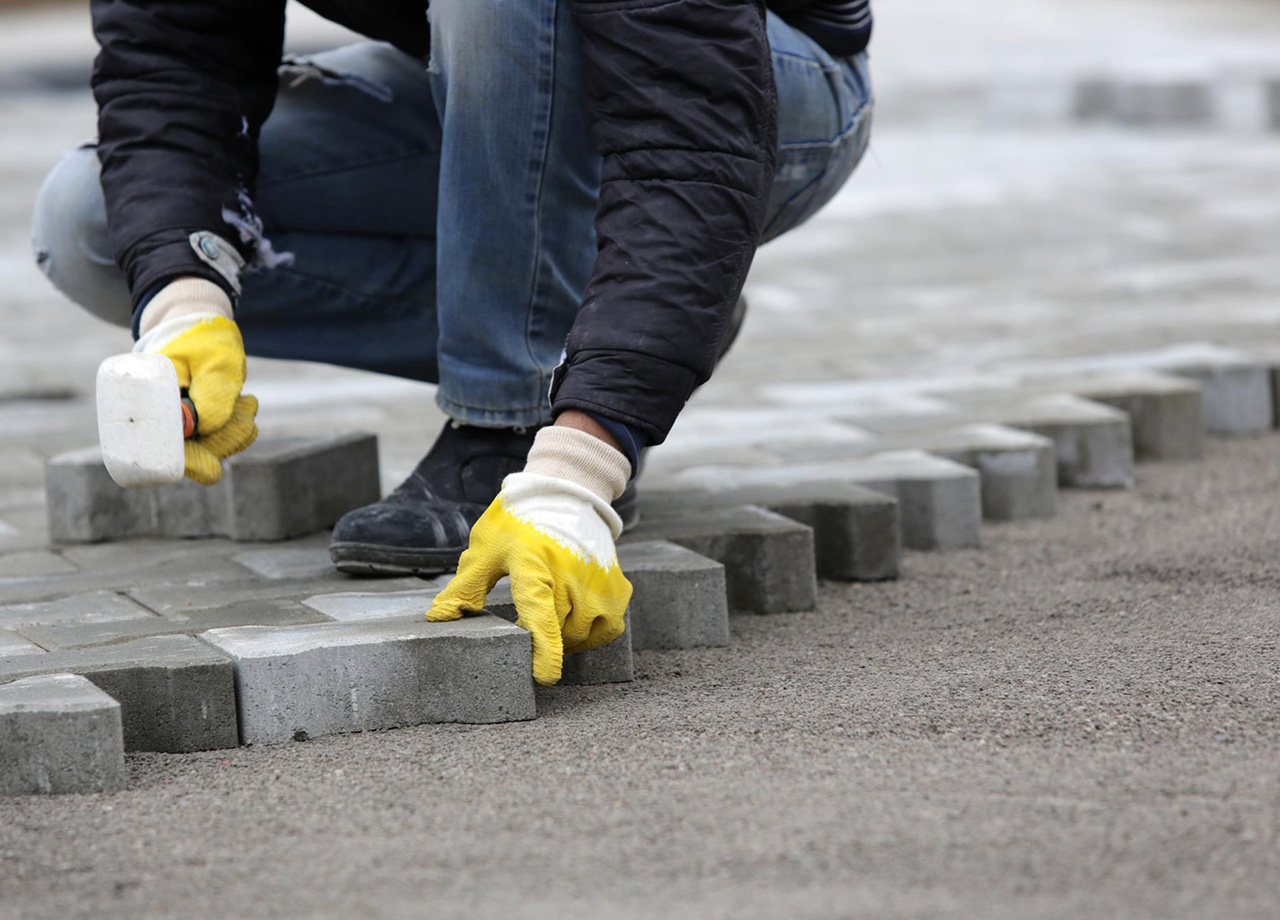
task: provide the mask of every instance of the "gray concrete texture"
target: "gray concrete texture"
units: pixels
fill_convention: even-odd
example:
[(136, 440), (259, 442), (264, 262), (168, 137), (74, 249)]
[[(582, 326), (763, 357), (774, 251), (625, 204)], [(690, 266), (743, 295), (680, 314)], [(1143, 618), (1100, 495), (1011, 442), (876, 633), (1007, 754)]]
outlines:
[(901, 525), (898, 504), (895, 498), (854, 484), (839, 482), (825, 482), (814, 485), (801, 482), (782, 486), (746, 485), (714, 490), (644, 488), (640, 495), (640, 514), (668, 515), (677, 510), (701, 507), (726, 507), (749, 504), (766, 508), (811, 528), (814, 533), (816, 573), (820, 577), (841, 580), (874, 580), (897, 577), (901, 547)]
[(126, 776), (120, 704), (83, 677), (64, 673), (31, 677), (0, 685), (0, 795), (60, 794), (115, 792), (125, 788)]
[(638, 653), (635, 683), (540, 691), (538, 721), (487, 727), (441, 725), (207, 754), (130, 756), (130, 790), (113, 797), (111, 812), (70, 798), (12, 799), (0, 803), (0, 903), (24, 920), (147, 916), (420, 917), (423, 910), (479, 918), (906, 918), (1270, 920), (1275, 910), (1278, 739), (1275, 640), (1280, 572), (1278, 437), (1210, 442), (1207, 463), (1148, 465), (1134, 492), (1063, 493), (1057, 518), (991, 527), (982, 550), (907, 555), (907, 578), (874, 584), (823, 583), (815, 612), (735, 620), (733, 648)]
[(491, 616), (480, 615), (448, 623), (428, 623), (421, 617), (294, 627), (250, 626), (204, 632), (200, 640), (234, 663), (241, 736), (245, 744), (273, 744), (346, 732), (372, 731), (433, 722), (494, 723), (533, 718), (536, 714), (533, 697), (531, 643), (527, 632)]
[(663, 541), (624, 543), (618, 550), (619, 561), (634, 589), (628, 612), (629, 629), (632, 647), (637, 650), (721, 647), (729, 645), (730, 629), (724, 565), (676, 544)]
[(120, 704), (126, 750), (134, 751), (186, 752), (236, 747), (239, 742), (232, 662), (195, 639), (185, 636), (158, 636), (109, 645), (0, 659), (0, 685), (18, 679), (44, 674), (70, 673), (86, 677)]
[(238, 541), (281, 540), (329, 527), (345, 512), (380, 498), (376, 436), (354, 434), (326, 438), (266, 437), (226, 463), (223, 480), (213, 487), (201, 487), (189, 481), (153, 489), (123, 490), (109, 478), (96, 446), (62, 454), (49, 461), (46, 474), (50, 536), (54, 541), (72, 543), (152, 536), (180, 537), (225, 536)]
[(792, 612), (812, 609), (816, 593), (814, 534), (811, 528), (758, 506), (738, 506), (695, 510), (687, 513), (651, 514), (621, 538), (623, 543), (662, 540), (677, 544), (724, 565), (728, 602), (731, 611), (760, 614)]

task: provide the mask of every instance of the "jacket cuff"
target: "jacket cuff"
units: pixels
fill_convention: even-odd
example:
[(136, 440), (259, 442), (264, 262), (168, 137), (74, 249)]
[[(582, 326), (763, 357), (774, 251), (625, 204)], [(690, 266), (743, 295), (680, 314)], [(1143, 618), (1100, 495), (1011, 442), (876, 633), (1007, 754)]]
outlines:
[(568, 409), (578, 409), (589, 414), (613, 419), (635, 429), (645, 437), (648, 447), (662, 443), (698, 383), (698, 376), (692, 369), (647, 354), (599, 350), (578, 352), (570, 356), (568, 364), (557, 368), (550, 393), (553, 414), (557, 415)]
[(626, 486), (630, 473), (630, 462), (624, 454), (589, 433), (564, 426), (552, 425), (538, 431), (523, 471), (565, 480), (587, 489), (608, 503), (620, 497)]

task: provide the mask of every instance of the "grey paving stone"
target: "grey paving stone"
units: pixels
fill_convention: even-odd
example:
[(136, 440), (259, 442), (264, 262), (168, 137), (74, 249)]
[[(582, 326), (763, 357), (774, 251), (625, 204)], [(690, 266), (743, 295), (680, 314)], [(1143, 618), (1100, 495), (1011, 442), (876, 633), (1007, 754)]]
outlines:
[(145, 585), (129, 590), (128, 595), (145, 607), (163, 616), (188, 615), (193, 611), (225, 607), (232, 604), (258, 602), (277, 599), (304, 599), (330, 593), (347, 593), (354, 587), (360, 587), (360, 595), (421, 590), (426, 582), (414, 577), (390, 579), (355, 579), (332, 570), (328, 577), (323, 579), (217, 582), (210, 584), (174, 584), (164, 583)]
[(901, 525), (898, 503), (895, 498), (862, 486), (845, 482), (800, 483), (789, 485), (747, 484), (714, 491), (701, 489), (650, 489), (642, 485), (640, 492), (640, 513), (670, 514), (682, 508), (701, 507), (728, 507), (747, 504), (763, 507), (810, 527), (814, 532), (816, 573), (819, 577), (837, 580), (879, 580), (897, 577), (900, 563)]
[(529, 633), (492, 616), (481, 615), (447, 623), (429, 623), (420, 618), (293, 627), (245, 627), (207, 632), (201, 639), (233, 660), (244, 743), (275, 743), (336, 733), (373, 730), (436, 722), (492, 723), (535, 718)]
[(308, 607), (336, 621), (349, 622), (425, 615), (435, 597), (447, 582), (447, 576), (436, 580), (423, 583), (422, 587), (403, 591), (367, 592), (346, 592), (318, 595), (308, 597), (302, 602)]
[(24, 655), (44, 653), (44, 649), (14, 632), (6, 629), (0, 629), (0, 659)]
[(83, 675), (121, 704), (126, 750), (184, 752), (235, 747), (238, 741), (234, 677), (231, 662), (198, 640), (185, 636), (161, 636), (112, 645), (0, 659), (0, 683), (39, 674), (68, 673)]
[[(10, 507), (0, 513), (0, 552), (6, 552), (46, 548), (50, 543), (46, 513), (43, 503), (43, 489), (37, 493), (38, 503), (36, 507)], [(18, 501), (22, 500), (10, 492), (9, 500)]]
[(121, 712), (120, 704), (83, 677), (71, 674), (49, 674), (17, 680), (0, 686), (0, 795), (91, 793), (114, 792), (124, 788), (126, 780)]
[(37, 624), (43, 625), (72, 624), (98, 624), (125, 621), (135, 622), (155, 619), (150, 611), (121, 594), (110, 591), (97, 591), (48, 601), (0, 606), (0, 626), (14, 628)]
[(1124, 411), (1129, 417), (1135, 457), (1140, 461), (1194, 460), (1203, 457), (1206, 428), (1204, 394), (1197, 382), (1168, 374), (1137, 371), (1128, 373), (1098, 374), (1063, 380), (1039, 381), (1038, 386), (1060, 387), (1063, 391)]
[(691, 513), (666, 515), (650, 514), (622, 538), (623, 543), (663, 540), (675, 543), (724, 565), (728, 600), (730, 610), (762, 614), (810, 610), (816, 602), (816, 582), (813, 529), (758, 506), (697, 509)]
[(326, 545), (326, 547), (261, 549), (233, 554), (232, 560), (261, 576), (272, 579), (328, 578), (335, 570)]
[(143, 536), (193, 537), (223, 535), (239, 541), (284, 539), (332, 525), (344, 512), (376, 500), (380, 495), (376, 438), (371, 435), (351, 435), (325, 438), (265, 438), (227, 462), (222, 482), (209, 488), (186, 482), (154, 489), (124, 490), (110, 480), (96, 447), (67, 452), (51, 459), (45, 469), (50, 538), (58, 542), (93, 542)]
[(812, 487), (824, 489), (834, 483), (858, 485), (895, 497), (898, 501), (903, 545), (915, 549), (943, 549), (974, 546), (979, 544), (982, 511), (979, 473), (963, 465), (917, 450), (891, 451), (848, 460), (748, 469), (725, 467), (694, 468), (647, 484), (652, 488), (700, 488), (712, 492), (749, 487)]
[(323, 438), (284, 438), (261, 442), (229, 464), (231, 503), (229, 536), (237, 540), (280, 540), (331, 526), (347, 511), (375, 502), (381, 497), (377, 438), (367, 433)]
[(58, 555), (47, 550), (31, 550), (0, 555), (0, 578), (37, 577), (73, 573), (77, 571), (76, 567)]
[(1073, 108), (1074, 115), (1080, 120), (1112, 122), (1137, 126), (1182, 126), (1207, 124), (1215, 119), (1217, 111), (1213, 82), (1207, 79), (1167, 77), (1131, 76), (1118, 74), (1086, 78), (1077, 84)]
[(629, 608), (629, 629), (632, 649), (675, 649), (728, 646), (730, 637), (725, 571), (722, 564), (676, 544), (664, 541), (623, 543), (618, 549), (619, 561), (634, 589)]
[(627, 626), (622, 635), (608, 644), (591, 650), (564, 655), (561, 685), (570, 686), (583, 686), (634, 681), (635, 676), (630, 611), (626, 616)]
[(1275, 398), (1271, 368), (1263, 362), (1237, 361), (1222, 361), (1213, 363), (1173, 366), (1168, 368), (1169, 372), (1195, 380), (1202, 386), (1206, 425), (1210, 434), (1231, 436), (1257, 434), (1272, 429), (1275, 423)]
[(329, 622), (329, 618), (294, 600), (282, 599), (265, 599), (234, 603), (221, 607), (192, 610), (185, 614), (175, 612), (169, 616), (149, 616), (144, 619), (91, 623), (68, 623), (57, 625), (23, 627), (21, 631), (27, 638), (50, 650), (82, 648), (162, 635), (195, 635), (213, 629), (249, 625), (294, 625)]

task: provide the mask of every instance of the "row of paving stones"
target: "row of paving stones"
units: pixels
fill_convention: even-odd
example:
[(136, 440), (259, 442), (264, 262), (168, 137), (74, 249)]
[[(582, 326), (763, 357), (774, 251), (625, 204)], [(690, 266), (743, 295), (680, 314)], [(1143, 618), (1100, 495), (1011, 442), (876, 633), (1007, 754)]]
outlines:
[[(191, 751), (441, 721), (497, 722), (535, 717), (529, 634), (515, 626), (509, 590), (501, 582), (487, 600), (487, 613), (450, 624), (427, 624), (421, 615), (445, 580), (352, 581), (330, 569), (322, 538), (267, 545), (227, 540), (138, 540), (137, 534), (271, 539), (321, 527), (376, 492), (376, 442), (368, 436), (262, 444), (239, 461), (218, 491), (183, 485), (138, 496), (103, 480), (97, 456), (81, 451), (49, 462), (50, 522), (66, 540), (134, 537), (123, 542), (63, 546), (27, 557), (28, 570), (0, 580), (0, 726), (9, 742), (0, 789), (19, 792), (118, 788), (115, 750)], [(801, 384), (774, 392), (775, 410), (749, 410), (771, 435), (768, 445), (726, 441), (720, 434), (755, 430), (739, 415), (698, 426), (696, 436), (675, 435), (661, 467), (646, 474), (641, 523), (620, 542), (619, 557), (636, 588), (624, 637), (604, 648), (566, 657), (565, 684), (632, 680), (634, 650), (726, 645), (730, 612), (779, 613), (813, 608), (818, 578), (877, 579), (897, 576), (900, 547), (939, 548), (977, 545), (981, 520), (1051, 515), (1057, 486), (1128, 486), (1136, 459), (1191, 459), (1202, 455), (1204, 432), (1245, 433), (1274, 425), (1276, 378), (1269, 365), (1228, 361), (1167, 372), (1083, 373), (977, 380), (920, 395), (909, 413), (870, 412), (852, 384), (823, 384), (820, 414)], [(56, 715), (83, 705), (95, 713), (94, 733), (118, 731), (119, 739), (78, 749), (66, 734), (79, 722)], [(75, 752), (83, 766), (52, 773), (46, 764)]]
[(971, 85), (919, 86), (906, 96), (897, 117), (933, 122), (978, 117), (1000, 125), (1075, 122), (1145, 128), (1219, 128), (1248, 131), (1280, 131), (1280, 72), (1225, 72), (1207, 68), (1175, 72), (1164, 67), (1154, 70), (1123, 68), (1077, 74), (1039, 74), (1032, 78), (1017, 73)]

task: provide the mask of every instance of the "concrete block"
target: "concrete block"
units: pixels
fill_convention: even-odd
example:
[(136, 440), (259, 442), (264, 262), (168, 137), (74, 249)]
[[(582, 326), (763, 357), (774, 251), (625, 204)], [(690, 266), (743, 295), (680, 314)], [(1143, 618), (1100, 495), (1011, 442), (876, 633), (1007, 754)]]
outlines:
[(799, 482), (787, 485), (747, 484), (718, 490), (686, 489), (665, 490), (640, 487), (640, 515), (651, 514), (669, 515), (682, 509), (697, 507), (729, 507), (749, 504), (766, 508), (811, 528), (814, 532), (816, 574), (820, 577), (836, 580), (879, 580), (897, 577), (900, 563), (901, 523), (897, 498), (852, 483), (827, 481), (815, 483)]
[(14, 632), (6, 629), (0, 629), (0, 659), (27, 655), (44, 653), (45, 649)]
[(334, 571), (328, 579), (284, 580), (241, 582), (229, 582), (146, 585), (128, 590), (128, 595), (147, 608), (163, 616), (189, 615), (194, 611), (228, 607), (232, 605), (283, 599), (299, 600), (327, 592), (348, 590), (354, 585), (360, 586), (364, 595), (411, 590), (419, 590), (429, 583), (413, 577), (390, 579), (353, 579)]
[(731, 610), (763, 614), (810, 610), (816, 602), (816, 581), (813, 532), (811, 528), (757, 506), (700, 509), (690, 513), (665, 516), (650, 514), (622, 538), (625, 543), (664, 540), (675, 543), (724, 565), (729, 606)]
[(568, 654), (564, 656), (562, 676), (560, 684), (566, 686), (581, 686), (634, 681), (634, 666), (632, 636), (630, 625), (631, 616), (629, 610), (626, 616), (627, 627), (621, 636), (609, 643), (596, 649)]
[(447, 623), (429, 623), (420, 618), (288, 627), (244, 627), (207, 632), (200, 639), (233, 661), (244, 743), (276, 743), (337, 733), (374, 730), (437, 722), (493, 723), (535, 718), (530, 634), (495, 617), (481, 615)]
[(271, 579), (282, 579), (331, 578), (335, 571), (326, 543), (323, 547), (296, 548), (292, 547), (261, 549), (238, 553), (231, 556), (234, 561), (260, 576)]
[(1088, 121), (1102, 121), (1139, 126), (1183, 126), (1208, 124), (1215, 119), (1217, 110), (1214, 87), (1210, 79), (1191, 76), (1166, 78), (1137, 74), (1118, 74), (1084, 79), (1077, 84), (1072, 108), (1077, 119)]
[(188, 481), (154, 489), (123, 490), (109, 478), (97, 447), (64, 453), (50, 460), (45, 470), (50, 536), (55, 542), (93, 542), (143, 536), (192, 537), (222, 535), (239, 541), (284, 539), (332, 525), (346, 511), (377, 500), (380, 495), (376, 438), (370, 434), (323, 438), (265, 438), (227, 462), (222, 482), (205, 488)]
[(424, 582), (421, 588), (377, 593), (373, 592), (345, 592), (311, 596), (302, 601), (306, 606), (333, 620), (344, 622), (423, 616), (430, 607), (435, 598), (451, 576), (444, 576), (436, 580)]
[(1194, 380), (1202, 387), (1206, 426), (1209, 434), (1229, 436), (1258, 434), (1272, 429), (1275, 422), (1276, 403), (1271, 369), (1266, 363), (1241, 360), (1174, 366), (1167, 368), (1171, 373)]
[[(967, 466), (917, 450), (889, 451), (847, 460), (751, 469), (724, 467), (693, 468), (649, 484), (658, 488), (698, 488), (712, 492), (763, 486), (792, 488), (803, 485), (817, 489), (840, 483), (862, 486), (898, 499), (903, 545), (915, 549), (942, 549), (975, 546), (979, 543), (982, 511), (979, 474)], [(730, 594), (734, 591), (730, 574)]]
[(187, 636), (162, 636), (103, 646), (0, 659), (0, 683), (40, 674), (65, 673), (82, 675), (120, 703), (126, 750), (184, 752), (235, 747), (238, 743), (233, 671), (230, 661), (200, 642)]
[(634, 588), (629, 610), (630, 640), (633, 649), (675, 649), (728, 646), (730, 637), (725, 572), (722, 564), (676, 544), (663, 541), (625, 543), (618, 548), (619, 562)]
[(57, 576), (77, 572), (76, 567), (58, 555), (47, 550), (29, 550), (0, 555), (0, 578)]
[(22, 632), (29, 639), (50, 650), (84, 648), (164, 635), (195, 635), (213, 629), (249, 625), (296, 625), (310, 623), (331, 622), (328, 618), (296, 601), (284, 599), (269, 599), (234, 603), (221, 607), (198, 609), (169, 615), (100, 623), (67, 623), (56, 625), (23, 627)]
[(1055, 445), (1059, 485), (1066, 487), (1095, 488), (1132, 488), (1134, 484), (1134, 454), (1128, 415), (1120, 410), (1071, 395), (1063, 394), (1033, 397), (1017, 404), (992, 409), (993, 420), (1005, 425), (1030, 431), (1051, 439)]
[(14, 628), (37, 624), (44, 625), (73, 624), (101, 624), (128, 621), (145, 621), (155, 618), (151, 612), (128, 598), (112, 591), (98, 591), (47, 601), (0, 606), (0, 626)]
[(1163, 373), (1138, 371), (1082, 376), (1077, 378), (1036, 381), (1035, 386), (1053, 387), (1124, 412), (1129, 416), (1135, 458), (1139, 461), (1194, 460), (1203, 457), (1206, 427), (1204, 397), (1200, 386), (1195, 381)]
[(126, 784), (121, 705), (83, 677), (71, 674), (49, 674), (17, 680), (0, 686), (0, 795), (95, 793), (120, 791)]

